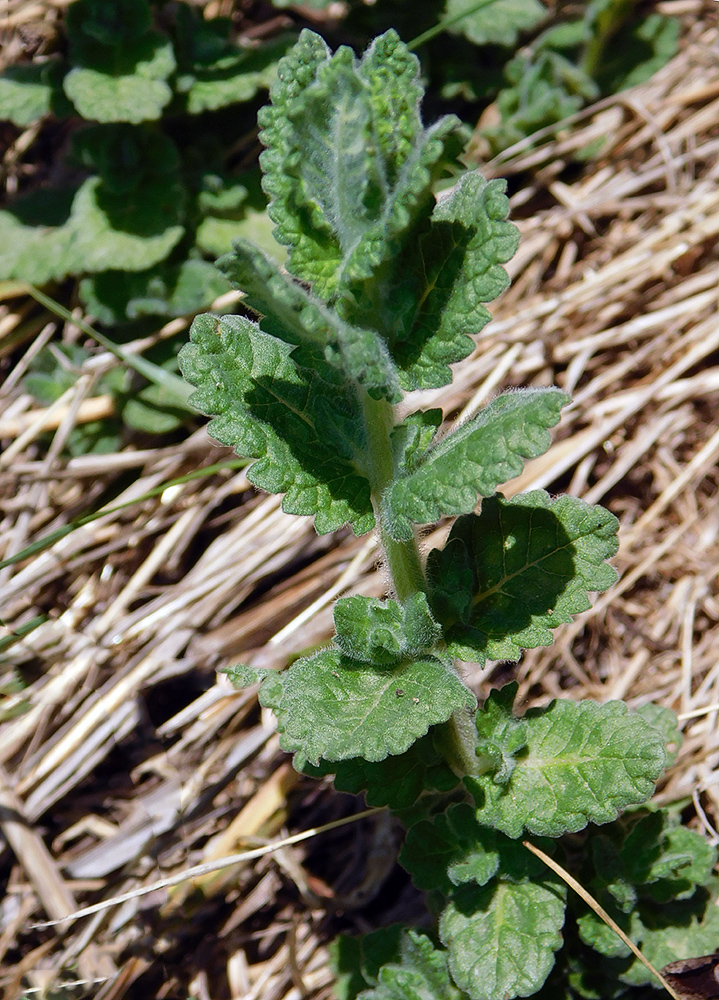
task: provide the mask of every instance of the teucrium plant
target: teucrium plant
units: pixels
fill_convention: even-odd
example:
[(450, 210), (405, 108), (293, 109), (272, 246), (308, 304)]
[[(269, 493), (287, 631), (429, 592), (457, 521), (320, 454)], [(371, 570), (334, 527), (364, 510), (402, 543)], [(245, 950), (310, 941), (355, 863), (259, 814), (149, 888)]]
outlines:
[[(630, 712), (624, 704), (558, 701), (517, 718), (512, 709), (515, 685), (491, 693), (481, 709), (463, 679), (460, 661), (517, 660), (522, 649), (551, 644), (552, 630), (590, 606), (588, 593), (608, 588), (617, 575), (606, 561), (616, 553), (617, 520), (605, 510), (571, 497), (554, 498), (539, 490), (506, 499), (496, 488), (521, 471), (524, 460), (544, 453), (568, 397), (555, 387), (503, 393), (472, 418), (441, 435), (442, 411), (400, 408), (405, 391), (445, 386), (489, 317), (486, 307), (508, 284), (503, 266), (518, 245), (502, 183), (466, 173), (440, 201), (434, 187), (460, 150), (455, 118), (422, 127), (417, 61), (393, 31), (377, 38), (360, 61), (345, 47), (332, 54), (318, 36), (306, 31), (280, 66), (270, 105), (261, 112), (262, 166), (276, 238), (287, 248), (287, 271), (244, 240), (219, 265), (258, 317), (200, 315), (180, 359), (184, 375), (197, 387), (192, 403), (213, 416), (209, 433), (252, 460), (247, 476), (256, 486), (282, 495), (285, 512), (314, 516), (317, 531), (326, 533), (348, 522), (356, 534), (377, 530), (394, 595), (386, 601), (354, 596), (336, 602), (334, 643), (281, 672), (236, 667), (232, 675), (240, 685), (260, 681), (259, 700), (276, 713), (281, 745), (307, 773), (334, 774), (336, 786), (399, 811), (410, 827), (400, 858), (438, 916), (437, 937), (416, 931), (384, 936), (379, 960), (370, 934), (360, 949), (354, 990), (340, 981), (344, 994), (374, 998), (505, 998), (535, 994), (553, 969), (567, 919), (566, 888), (522, 845), (522, 837), (544, 840), (616, 822), (621, 810), (648, 800), (664, 767), (677, 722), (667, 711)], [(623, 907), (657, 862), (655, 882), (684, 867), (683, 891), (693, 898), (709, 877), (691, 830), (680, 862), (661, 823), (652, 832), (656, 849), (640, 872), (622, 868), (628, 827), (605, 837), (606, 874), (597, 874), (601, 888)], [(459, 514), (444, 545), (420, 557), (417, 526)], [(580, 935), (602, 955), (612, 950), (586, 914)]]

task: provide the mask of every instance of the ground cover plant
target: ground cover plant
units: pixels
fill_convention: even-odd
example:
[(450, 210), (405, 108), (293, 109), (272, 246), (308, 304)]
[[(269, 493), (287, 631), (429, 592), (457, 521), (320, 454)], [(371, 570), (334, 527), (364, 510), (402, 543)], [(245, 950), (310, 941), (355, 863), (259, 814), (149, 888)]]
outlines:
[[(39, 285), (73, 279), (61, 295), (79, 301), (96, 323), (126, 340), (156, 328), (159, 318), (182, 317), (206, 308), (231, 286), (211, 263), (240, 234), (268, 244), (269, 227), (254, 161), (255, 110), (258, 98), (274, 78), (279, 58), (294, 40), (301, 16), (247, 45), (238, 38), (231, 17), (205, 16), (193, 4), (155, 5), (148, 0), (76, 0), (68, 6), (52, 50), (0, 72), (0, 116), (34, 137), (25, 153), (31, 160), (46, 159), (45, 145), (58, 147), (52, 177), (24, 186), (0, 208), (0, 279), (17, 279)], [(646, 77), (674, 53), (680, 22), (656, 13), (638, 14), (632, 4), (595, 0), (578, 19), (550, 13), (538, 0), (428, 3), (419, 21), (402, 5), (385, 0), (379, 4), (349, 3), (337, 19), (324, 1), (311, 5), (328, 38), (370, 38), (378, 25), (396, 25), (408, 39), (426, 27), (416, 42), (440, 104), (462, 108), (467, 146), (470, 128), (490, 102), (500, 122), (482, 125), (478, 133), (486, 151), (497, 151), (540, 128), (561, 121), (589, 100)], [(176, 431), (191, 413), (130, 373), (114, 373), (104, 381), (117, 415), (74, 430), (66, 450), (73, 454), (112, 450), (129, 431), (155, 434)], [(50, 405), (68, 388), (91, 353), (53, 345), (34, 358), (23, 386), (40, 404)], [(168, 337), (153, 347), (147, 358), (174, 375), (179, 341)], [(625, 56), (612, 69), (604, 58), (610, 41)], [(277, 3), (277, 9), (292, 11), (292, 4)]]
[[(680, 811), (649, 804), (655, 785), (680, 744), (676, 718), (668, 709), (560, 700), (522, 715), (514, 709), (514, 684), (492, 692), (481, 706), (463, 680), (462, 663), (518, 659), (522, 650), (552, 643), (552, 630), (589, 606), (589, 594), (613, 584), (617, 521), (604, 508), (538, 491), (506, 497), (496, 490), (546, 449), (568, 396), (553, 387), (537, 387), (506, 393), (444, 435), (440, 409), (413, 409), (409, 392), (446, 386), (489, 316), (485, 306), (507, 286), (503, 267), (518, 246), (502, 183), (464, 173), (445, 197), (435, 198), (435, 184), (457, 163), (459, 122), (448, 117), (425, 129), (420, 120), (418, 63), (393, 31), (377, 38), (359, 62), (346, 47), (331, 55), (321, 37), (306, 31), (280, 66), (270, 106), (261, 112), (264, 184), (277, 239), (287, 251), (287, 272), (256, 246), (241, 240), (218, 265), (257, 317), (200, 315), (179, 358), (196, 406), (211, 415), (210, 434), (253, 461), (247, 478), (269, 492), (282, 493), (285, 512), (313, 516), (320, 534), (349, 523), (356, 534), (377, 530), (393, 597), (385, 601), (357, 596), (336, 602), (334, 644), (277, 671), (235, 667), (231, 675), (240, 686), (259, 681), (261, 703), (276, 713), (281, 744), (304, 774), (333, 775), (337, 789), (365, 793), (368, 804), (392, 808), (408, 828), (400, 860), (427, 897), (433, 921), (341, 942), (337, 947), (338, 996), (370, 998), (564, 996), (617, 997), (648, 986), (652, 977), (626, 946), (525, 845), (537, 845), (576, 874), (656, 966), (713, 949), (719, 930), (714, 849), (698, 834), (682, 826)], [(445, 543), (422, 557), (417, 527), (457, 515)]]
[[(147, 0), (74, 0), (62, 22), (58, 51), (7, 68), (0, 76), (0, 117), (22, 128), (54, 121), (64, 122), (64, 170), (55, 165), (61, 180), (22, 193), (0, 213), (0, 275), (39, 284), (77, 275), (80, 300), (102, 324), (112, 326), (160, 316), (181, 316), (207, 306), (229, 286), (208, 260), (221, 252), (249, 220), (256, 233), (263, 207), (252, 192), (252, 177), (244, 184), (227, 170), (228, 149), (253, 129), (253, 99), (274, 77), (278, 59), (295, 38), (287, 31), (247, 48), (236, 44), (228, 17), (204, 18), (194, 5), (182, 3), (163, 14)], [(235, 113), (229, 122), (222, 111), (233, 105)]]
[[(251, 170), (237, 170), (236, 147), (252, 137), (256, 95), (270, 86), (280, 57), (296, 37), (292, 25), (246, 47), (239, 43), (229, 17), (203, 17), (194, 4), (156, 5), (147, 0), (76, 0), (67, 7), (54, 51), (8, 67), (0, 76), (0, 118), (27, 129), (49, 122), (63, 122), (64, 170), (55, 170), (61, 180), (26, 191), (0, 211), (0, 276), (41, 284), (75, 275), (80, 301), (103, 325), (125, 325), (148, 317), (184, 315), (204, 308), (228, 286), (209, 261), (227, 250), (231, 237), (262, 229), (264, 204)], [(648, 77), (675, 52), (680, 22), (659, 14), (637, 15), (633, 3), (594, 0), (579, 19), (553, 15), (537, 0), (452, 0), (428, 4), (409, 15), (405, 5), (382, 0), (378, 5), (348, 4), (345, 25), (327, 15), (326, 34), (371, 38), (379, 24), (396, 26), (409, 39), (426, 26), (425, 39), (440, 35), (436, 48), (423, 46), (426, 65), (440, 99), (464, 105), (466, 125), (473, 125), (481, 108), (495, 100), (500, 122), (480, 130), (492, 149), (499, 149), (574, 112), (587, 101)], [(620, 56), (605, 57), (610, 41)], [(319, 17), (328, 3), (314, 3)]]

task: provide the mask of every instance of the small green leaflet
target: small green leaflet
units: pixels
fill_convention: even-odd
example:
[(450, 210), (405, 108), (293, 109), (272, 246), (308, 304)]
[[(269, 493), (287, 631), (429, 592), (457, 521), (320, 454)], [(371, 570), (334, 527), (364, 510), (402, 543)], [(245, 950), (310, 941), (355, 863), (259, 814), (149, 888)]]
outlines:
[(314, 297), (280, 269), (278, 265), (261, 251), (245, 240), (234, 240), (233, 252), (218, 260), (217, 267), (245, 294), (247, 305), (270, 319), (271, 325), (261, 322), (261, 326), (288, 343), (313, 345), (322, 350), (326, 360), (362, 385), (377, 398), (382, 396), (395, 403), (401, 400), (395, 369), (385, 345), (374, 332), (352, 327), (341, 319), (336, 312)]
[(516, 880), (528, 877), (542, 877), (547, 873), (541, 863), (520, 843), (510, 839), (498, 831), (479, 825), (473, 808), (468, 803), (456, 803), (430, 820), (421, 820), (410, 827), (399, 857), (400, 862), (410, 873), (416, 886), (424, 890), (440, 889), (447, 896), (455, 887), (470, 882), (481, 886), (486, 884), (498, 873)]
[(305, 30), (291, 53), (279, 62), (277, 82), (270, 88), (271, 104), (260, 112), (261, 139), (267, 148), (261, 157), (264, 188), (270, 199), (269, 214), (276, 224), (275, 237), (289, 248), (289, 268), (296, 276), (314, 284), (316, 293), (329, 300), (345, 285), (367, 278), (398, 251), (397, 241), (410, 228), (418, 211), (432, 209), (431, 186), (442, 168), (447, 140), (457, 127), (457, 119), (445, 117), (429, 129), (423, 129), (419, 113), (422, 90), (419, 80), (419, 63), (393, 30), (375, 39), (360, 61), (344, 45), (332, 56), (321, 37)]
[(381, 601), (377, 599), (358, 596), (341, 599), (335, 604), (334, 617), (336, 631), (335, 642), (346, 657), (354, 660), (369, 662), (377, 666), (394, 664), (404, 657), (417, 656), (432, 649), (441, 638), (441, 630), (431, 615), (425, 593), (417, 593), (402, 604), (394, 600)]
[(447, 953), (434, 947), (429, 938), (415, 930), (407, 930), (401, 937), (396, 961), (385, 964), (379, 969), (376, 986), (359, 994), (356, 1000), (463, 1000), (462, 994), (451, 981), (447, 967)]
[(449, 950), (449, 964), (454, 981), (474, 1000), (505, 1000), (509, 997), (528, 996), (538, 991), (553, 967), (555, 953), (563, 943), (562, 929), (564, 922), (566, 889), (558, 879), (536, 877), (531, 881), (492, 881), (483, 887), (463, 886), (455, 894), (440, 918), (440, 937)]
[(537, 0), (486, 0), (482, 3), (475, 0), (447, 0), (444, 18), (456, 18), (466, 11), (466, 16), (449, 27), (450, 32), (463, 34), (476, 45), (497, 44), (511, 48), (516, 46), (520, 33), (533, 29), (547, 17), (547, 9)]
[[(545, 708), (531, 709), (519, 721), (511, 714), (516, 684), (491, 693), (483, 709), (477, 713), (478, 750), (490, 763), (485, 774), (465, 777), (465, 783), (476, 801), (478, 821), (517, 839), (525, 830), (543, 836), (555, 837), (583, 829), (588, 823), (603, 824), (615, 819), (621, 808), (646, 801), (652, 795), (655, 783), (665, 768), (666, 757), (662, 735), (620, 701), (600, 705), (590, 701), (555, 700)], [(511, 770), (505, 768), (500, 783), (491, 767), (492, 751), (512, 742), (516, 727), (522, 726), (522, 735)]]
[(316, 765), (319, 760), (339, 761), (362, 756), (369, 762), (381, 761), (389, 754), (402, 754), (433, 725), (446, 721), (455, 710), (476, 705), (474, 696), (456, 675), (438, 660), (429, 657), (406, 660), (392, 668), (379, 668), (349, 660), (336, 650), (327, 649), (312, 657), (297, 661), (286, 671), (264, 677), (259, 696), (262, 704), (273, 709), (277, 717), (281, 747), (288, 752), (300, 752), (300, 757)]
[(95, 64), (77, 65), (68, 72), (63, 81), (64, 93), (74, 104), (79, 114), (88, 121), (138, 123), (161, 118), (163, 109), (172, 99), (172, 90), (166, 81), (176, 68), (172, 44), (158, 33), (149, 32), (124, 49), (110, 49), (112, 71), (108, 71), (107, 56), (98, 59)]
[(385, 315), (377, 315), (375, 325), (386, 333), (405, 390), (439, 387), (452, 381), (450, 364), (460, 361), (475, 349), (471, 336), (477, 335), (492, 317), (484, 304), (497, 298), (508, 287), (509, 279), (503, 265), (516, 253), (520, 232), (507, 219), (509, 208), (505, 180), (487, 181), (477, 172), (463, 174), (449, 195), (437, 203), (428, 222), (415, 238), (409, 239), (393, 267), (378, 277), (387, 307)]
[(196, 318), (191, 329), (191, 342), (180, 351), (179, 360), (183, 375), (199, 389), (191, 398), (201, 411), (218, 415), (208, 426), (214, 438), (234, 448), (240, 456), (259, 459), (248, 470), (249, 481), (271, 493), (285, 493), (283, 508), (287, 513), (314, 515), (317, 532), (329, 532), (349, 521), (357, 535), (370, 530), (374, 522), (368, 481), (357, 471), (354, 461), (363, 448), (362, 429), (356, 393), (339, 372), (324, 361), (322, 355), (300, 350), (262, 331), (255, 323), (240, 317), (218, 318), (208, 314)]
[(497, 486), (522, 472), (524, 459), (536, 457), (546, 451), (552, 441), (547, 429), (558, 423), (561, 407), (569, 403), (569, 397), (558, 389), (536, 389), (503, 394), (494, 400), (478, 414), (428, 449), (411, 474), (395, 480), (383, 498), (383, 516), (393, 538), (408, 541), (412, 536), (412, 523), (430, 523), (445, 515), (465, 514), (473, 510), (479, 496), (491, 497)]
[(603, 591), (616, 581), (617, 573), (606, 561), (616, 553), (618, 520), (604, 509), (566, 495), (553, 500), (545, 491), (532, 491), (508, 500), (499, 494), (483, 500), (481, 514), (461, 517), (456, 522), (443, 549), (431, 550), (427, 563), (431, 605), (435, 618), (442, 624), (450, 655), (468, 661), (517, 660), (522, 649), (552, 644), (551, 629), (570, 621), (573, 615), (590, 607), (588, 591)]

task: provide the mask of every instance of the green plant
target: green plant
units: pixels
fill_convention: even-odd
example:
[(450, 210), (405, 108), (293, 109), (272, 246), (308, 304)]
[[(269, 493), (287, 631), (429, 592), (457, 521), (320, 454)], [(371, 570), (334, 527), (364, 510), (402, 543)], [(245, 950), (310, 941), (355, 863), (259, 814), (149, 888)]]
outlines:
[(252, 47), (241, 47), (233, 37), (229, 18), (203, 19), (194, 6), (182, 3), (161, 14), (146, 0), (74, 0), (62, 25), (63, 52), (8, 68), (0, 77), (0, 116), (22, 127), (52, 116), (69, 121), (70, 140), (64, 170), (66, 184), (41, 186), (24, 193), (0, 213), (0, 276), (39, 284), (71, 276), (80, 277), (79, 295), (86, 307), (105, 325), (127, 324), (148, 317), (185, 315), (206, 307), (230, 286), (207, 259), (227, 250), (231, 238), (256, 227), (265, 208), (252, 170), (243, 184), (227, 170), (228, 148), (253, 128), (253, 111), (226, 121), (221, 109), (251, 101), (275, 76), (277, 61), (294, 39), (286, 34)]
[[(227, 250), (233, 238), (250, 235), (269, 247), (271, 239), (256, 170), (233, 171), (234, 150), (253, 134), (255, 96), (273, 81), (278, 61), (295, 37), (287, 33), (247, 47), (237, 41), (229, 18), (205, 19), (189, 1), (163, 6), (144, 0), (73, 0), (62, 23), (56, 52), (0, 72), (0, 117), (20, 127), (61, 119), (69, 136), (63, 169), (54, 171), (65, 183), (35, 185), (0, 211), (0, 278), (17, 278), (39, 285), (73, 275), (83, 306), (107, 327), (188, 314), (205, 308), (230, 286), (209, 261)], [(414, 45), (445, 31), (452, 32), (451, 45), (422, 46), (428, 72), (443, 99), (497, 104), (502, 121), (484, 132), (491, 149), (500, 149), (540, 128), (560, 121), (594, 97), (638, 81), (664, 63), (675, 51), (679, 21), (658, 14), (636, 17), (632, 0), (594, 0), (578, 21), (546, 25), (547, 9), (537, 0), (446, 0), (415, 6), (394, 0), (368, 5), (355, 1), (348, 5), (347, 31), (369, 38), (383, 22), (411, 35), (426, 24), (428, 29)], [(326, 8), (329, 0), (313, 0), (314, 8)]]
[(593, 100), (615, 93), (648, 79), (677, 52), (680, 26), (679, 21), (657, 13), (643, 14), (635, 12), (635, 0), (591, 0), (581, 18), (550, 26), (510, 59), (504, 67), (504, 85), (497, 94), (498, 124), (484, 127), (482, 131), (493, 153), (503, 149), (543, 128), (561, 122)]
[[(502, 183), (465, 173), (441, 201), (432, 191), (460, 149), (453, 117), (422, 127), (417, 62), (392, 30), (374, 41), (360, 62), (344, 47), (331, 56), (322, 39), (307, 31), (280, 65), (269, 106), (260, 113), (264, 183), (277, 238), (287, 251), (287, 270), (243, 239), (218, 264), (259, 317), (200, 315), (179, 358), (184, 375), (197, 387), (192, 402), (211, 415), (210, 434), (253, 460), (247, 475), (256, 486), (284, 495), (285, 512), (312, 516), (323, 533), (349, 522), (356, 534), (377, 530), (394, 596), (386, 601), (354, 596), (336, 602), (334, 643), (278, 672), (238, 666), (229, 673), (240, 686), (260, 681), (259, 700), (276, 713), (281, 745), (305, 774), (333, 775), (337, 789), (365, 793), (368, 804), (392, 808), (409, 829), (399, 859), (426, 896), (434, 927), (395, 928), (337, 944), (338, 996), (377, 1000), (433, 998), (491, 1000), (520, 996), (617, 997), (650, 982), (645, 968), (526, 846), (539, 845), (584, 880), (615, 920), (659, 962), (712, 949), (719, 927), (714, 848), (680, 823), (678, 811), (644, 805), (681, 739), (674, 714), (668, 709), (560, 700), (517, 716), (513, 708), (516, 684), (492, 692), (480, 708), (462, 676), (461, 661), (518, 660), (522, 649), (551, 644), (552, 630), (591, 605), (588, 594), (613, 584), (617, 521), (608, 511), (569, 496), (554, 498), (538, 490), (507, 499), (495, 490), (545, 449), (568, 396), (554, 387), (506, 392), (464, 423), (441, 435), (442, 411), (398, 409), (406, 391), (445, 386), (490, 315), (484, 306), (508, 284), (503, 265), (518, 246)], [(421, 559), (416, 526), (458, 514), (446, 542)]]

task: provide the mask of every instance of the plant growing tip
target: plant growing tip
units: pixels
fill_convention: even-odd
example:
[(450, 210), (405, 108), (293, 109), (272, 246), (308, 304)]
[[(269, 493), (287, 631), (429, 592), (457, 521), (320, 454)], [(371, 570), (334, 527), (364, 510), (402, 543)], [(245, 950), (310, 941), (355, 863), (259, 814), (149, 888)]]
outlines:
[[(496, 489), (547, 448), (568, 396), (554, 387), (501, 394), (473, 418), (440, 436), (441, 410), (418, 410), (400, 418), (397, 405), (409, 390), (445, 386), (490, 317), (485, 305), (508, 285), (504, 266), (518, 245), (503, 184), (467, 172), (440, 204), (433, 195), (437, 180), (457, 167), (458, 129), (453, 117), (423, 127), (418, 62), (392, 30), (376, 39), (360, 60), (346, 47), (331, 54), (322, 39), (307, 30), (281, 63), (269, 106), (261, 112), (262, 166), (276, 238), (287, 250), (287, 270), (244, 240), (218, 264), (257, 317), (202, 315), (179, 357), (184, 376), (197, 387), (191, 403), (212, 416), (209, 433), (253, 461), (247, 475), (256, 486), (282, 495), (285, 512), (313, 517), (318, 533), (349, 523), (356, 534), (378, 530), (394, 594), (386, 601), (354, 596), (336, 602), (336, 637), (329, 647), (281, 672), (237, 668), (230, 673), (238, 684), (260, 683), (259, 700), (276, 713), (281, 745), (306, 773), (335, 775), (335, 785), (397, 810), (410, 826), (400, 859), (419, 887), (432, 892), (437, 934), (413, 929), (384, 936), (380, 962), (373, 934), (354, 949), (356, 994), (367, 1000), (432, 997), (502, 1000), (551, 988), (563, 996), (592, 996), (585, 971), (598, 961), (612, 997), (644, 981), (644, 970), (623, 954), (567, 895), (563, 883), (520, 843), (528, 834), (579, 867), (638, 939), (662, 949), (675, 897), (691, 901), (692, 917), (682, 925), (682, 946), (690, 951), (717, 920), (709, 906), (713, 853), (698, 835), (673, 825), (666, 814), (633, 808), (648, 800), (667, 762), (666, 744), (677, 741), (676, 720), (669, 711), (630, 712), (624, 704), (560, 701), (516, 717), (512, 684), (490, 695), (479, 709), (457, 661), (516, 660), (524, 649), (551, 644), (553, 630), (590, 605), (589, 595), (614, 583), (617, 520), (603, 508), (538, 490), (507, 499)], [(445, 545), (420, 558), (417, 527), (459, 514)], [(637, 832), (650, 829), (653, 849), (636, 862)]]

